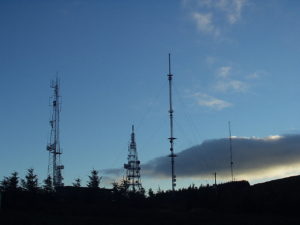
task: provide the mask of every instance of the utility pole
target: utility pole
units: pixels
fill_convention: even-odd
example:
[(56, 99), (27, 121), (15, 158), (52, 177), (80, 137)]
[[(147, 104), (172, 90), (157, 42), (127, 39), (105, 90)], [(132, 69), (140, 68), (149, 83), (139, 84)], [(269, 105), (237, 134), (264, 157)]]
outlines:
[(61, 106), (60, 99), (60, 97), (59, 80), (57, 76), (56, 79), (52, 81), (50, 87), (53, 88), (53, 96), (51, 97), (52, 101), (52, 115), (50, 121), (51, 130), (50, 137), (50, 141), (48, 145), (47, 146), (47, 150), (49, 151), (49, 155), (48, 174), (49, 175), (51, 176), (53, 180), (53, 184), (55, 188), (59, 187), (64, 186), (63, 182), (62, 171), (64, 168), (60, 161), (60, 157), (62, 153), (60, 146), (60, 131), (59, 127)]
[(174, 140), (177, 139), (173, 137), (173, 114), (174, 112), (172, 106), (172, 79), (173, 75), (171, 73), (171, 58), (169, 53), (169, 72), (168, 76), (169, 86), (169, 109), (170, 127), (170, 135), (169, 139), (170, 143), (170, 153), (169, 157), (171, 157), (171, 161), (172, 185), (172, 191), (174, 191), (176, 186), (176, 182), (175, 167), (175, 157), (178, 155), (174, 154)]

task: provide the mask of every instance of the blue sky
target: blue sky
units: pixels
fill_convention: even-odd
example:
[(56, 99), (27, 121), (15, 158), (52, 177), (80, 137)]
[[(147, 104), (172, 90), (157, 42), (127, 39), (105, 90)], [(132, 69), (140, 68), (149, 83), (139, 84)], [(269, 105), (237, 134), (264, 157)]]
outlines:
[[(59, 1), (39, 1), (1, 0), (0, 5), (0, 56), (1, 104), (0, 131), (1, 141), (0, 176), (6, 176), (15, 169), (23, 176), (27, 168), (33, 167), (41, 178), (46, 177), (48, 157), (46, 146), (50, 129), (48, 122), (50, 114), (49, 99), (52, 93), (49, 85), (57, 71), (61, 80), (62, 107), (61, 120), (61, 145), (63, 149), (62, 162), (65, 166), (64, 176), (66, 184), (70, 185), (75, 178), (80, 177), (85, 182), (91, 168), (99, 169), (102, 174), (106, 169), (120, 168), (125, 162), (132, 123), (135, 127), (139, 157), (144, 165), (154, 159), (168, 154), (168, 98), (167, 93), (168, 53), (172, 53), (172, 71), (174, 75), (174, 108), (176, 145), (174, 151), (178, 153), (208, 140), (220, 140), (228, 136), (227, 122), (231, 120), (233, 136), (268, 140), (268, 136), (277, 135), (284, 136), (288, 134), (297, 135), (300, 129), (300, 105), (297, 97), (300, 93), (299, 69), (300, 48), (299, 15), (300, 5), (298, 1), (211, 0), (121, 1), (83, 1), (79, 0)], [(198, 184), (212, 181), (208, 172), (207, 176), (178, 178), (178, 187), (194, 183)], [(143, 177), (146, 186), (169, 188), (169, 180), (165, 177), (153, 178)], [(244, 173), (236, 179), (250, 178), (254, 181), (276, 177), (273, 172), (265, 176), (248, 176)], [(293, 173), (287, 170), (280, 175)], [(216, 171), (211, 167), (211, 174)]]

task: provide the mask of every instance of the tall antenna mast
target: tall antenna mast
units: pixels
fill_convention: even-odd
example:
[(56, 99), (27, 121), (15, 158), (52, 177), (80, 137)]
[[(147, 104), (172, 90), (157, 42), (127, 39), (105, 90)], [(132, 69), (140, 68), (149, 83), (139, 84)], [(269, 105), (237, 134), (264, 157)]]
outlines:
[(234, 181), (233, 166), (233, 160), (232, 145), (232, 140), (231, 129), (231, 125), (230, 121), (228, 121), (229, 135), (229, 140), (230, 156), (230, 162), (231, 174), (232, 182)]
[(128, 150), (128, 163), (123, 165), (126, 170), (126, 180), (128, 183), (128, 189), (135, 192), (135, 191), (139, 192), (143, 189), (141, 184), (140, 171), (140, 160), (139, 162), (138, 157), (135, 139), (134, 126), (132, 125), (131, 141), (130, 142)]
[(176, 190), (175, 189), (176, 184), (175, 165), (175, 157), (178, 155), (174, 154), (174, 140), (177, 139), (173, 137), (173, 114), (174, 112), (172, 106), (172, 79), (173, 75), (171, 73), (171, 57), (169, 53), (169, 72), (168, 76), (169, 84), (169, 109), (170, 127), (170, 135), (169, 139), (170, 143), (170, 150), (171, 154), (168, 156), (171, 157), (171, 164), (172, 182), (172, 191)]
[(49, 151), (49, 158), (48, 173), (52, 178), (54, 187), (60, 187), (64, 185), (62, 182), (63, 179), (62, 174), (62, 169), (64, 169), (64, 167), (60, 162), (60, 155), (62, 154), (60, 146), (60, 134), (59, 130), (60, 112), (60, 106), (59, 84), (59, 80), (57, 76), (56, 79), (51, 81), (51, 83), (50, 87), (53, 88), (54, 92), (52, 98), (51, 96), (52, 102), (52, 115), (50, 121), (51, 130), (50, 137), (50, 142), (47, 146), (47, 150)]

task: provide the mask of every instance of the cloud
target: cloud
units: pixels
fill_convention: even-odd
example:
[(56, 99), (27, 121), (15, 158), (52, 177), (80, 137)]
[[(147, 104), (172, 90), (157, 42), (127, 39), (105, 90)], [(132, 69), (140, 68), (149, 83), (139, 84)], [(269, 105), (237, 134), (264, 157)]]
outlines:
[(114, 174), (116, 176), (120, 176), (124, 175), (124, 169), (114, 168), (110, 169), (106, 169), (105, 168), (104, 173), (109, 174)]
[(215, 85), (215, 89), (218, 91), (225, 92), (230, 91), (239, 92), (243, 92), (247, 91), (248, 87), (248, 86), (245, 82), (237, 80), (221, 80), (223, 81), (218, 81)]
[(247, 75), (246, 78), (251, 80), (252, 78), (252, 80), (257, 79), (259, 79), (268, 75), (270, 74), (266, 71), (264, 70), (259, 70), (254, 72), (253, 72)]
[[(264, 138), (249, 137), (237, 137), (232, 140), (233, 151), (234, 171), (235, 175), (241, 179), (253, 177), (257, 179), (269, 176), (281, 175), (290, 170), (300, 169), (300, 135), (289, 135), (279, 136), (277, 135)], [(217, 139), (205, 141), (201, 144), (179, 152), (175, 163), (176, 173), (177, 177), (211, 177), (213, 172), (217, 172), (218, 176), (230, 178), (230, 167), (229, 142), (228, 138)], [(170, 176), (170, 158), (163, 156), (152, 160), (142, 166), (142, 172), (144, 176), (162, 178)]]
[(206, 107), (217, 110), (221, 110), (228, 107), (232, 106), (232, 104), (223, 100), (210, 96), (206, 94), (200, 93), (196, 93), (192, 96), (195, 98), (198, 105)]
[(225, 17), (226, 15), (227, 19), (230, 24), (234, 24), (240, 19), (242, 10), (245, 6), (246, 4), (246, 0), (218, 0), (220, 1), (215, 1), (215, 6), (221, 10), (225, 12)]
[(216, 91), (225, 92), (231, 91), (236, 92), (245, 92), (248, 90), (249, 86), (246, 82), (240, 80), (232, 79), (232, 72), (233, 68), (230, 66), (221, 66), (217, 71), (217, 80), (215, 84), (214, 83), (214, 88)]
[(205, 59), (205, 62), (210, 66), (216, 63), (216, 61), (217, 61), (215, 57), (209, 56), (208, 55)]
[(112, 183), (116, 181), (116, 180), (108, 176), (102, 176), (101, 182), (101, 186), (107, 187), (111, 187)]
[(217, 37), (218, 36), (220, 32), (219, 31), (214, 25), (212, 21), (212, 14), (210, 13), (205, 14), (203, 13), (195, 12), (193, 13), (192, 14), (192, 18), (195, 20), (198, 30), (202, 32), (212, 34)]
[(227, 78), (229, 76), (231, 69), (231, 67), (229, 66), (224, 66), (220, 68), (219, 67), (218, 76), (222, 78)]
[(189, 8), (191, 12), (192, 18), (195, 22), (198, 29), (200, 31), (207, 34), (210, 34), (216, 37), (220, 36), (221, 32), (221, 27), (225, 27), (227, 25), (232, 25), (237, 23), (241, 18), (242, 12), (246, 5), (247, 0), (183, 0), (182, 3), (185, 8)]

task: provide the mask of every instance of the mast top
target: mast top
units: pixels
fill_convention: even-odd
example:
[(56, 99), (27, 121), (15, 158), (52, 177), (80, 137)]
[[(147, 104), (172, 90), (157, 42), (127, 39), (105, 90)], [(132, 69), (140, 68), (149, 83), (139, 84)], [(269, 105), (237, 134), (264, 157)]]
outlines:
[(172, 80), (173, 74), (172, 76), (171, 69), (171, 55), (169, 52), (168, 56), (168, 60), (169, 64), (168, 62), (169, 67), (169, 71), (168, 78), (170, 80)]
[(130, 146), (133, 148), (135, 145), (135, 136), (134, 129), (134, 125), (132, 125), (132, 129), (131, 138), (131, 142)]
[(168, 56), (169, 62), (169, 74), (167, 75), (171, 76), (172, 75), (171, 72), (171, 55), (169, 52)]

